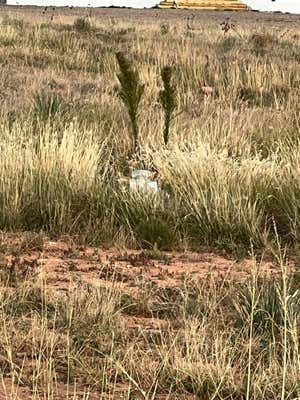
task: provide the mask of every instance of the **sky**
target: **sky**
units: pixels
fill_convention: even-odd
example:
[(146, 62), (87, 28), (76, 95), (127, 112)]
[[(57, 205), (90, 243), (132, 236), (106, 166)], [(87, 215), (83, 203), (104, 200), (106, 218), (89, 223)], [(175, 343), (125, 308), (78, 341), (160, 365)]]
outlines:
[[(92, 6), (111, 6), (109, 5), (134, 7), (138, 8), (151, 7), (159, 3), (160, 0), (8, 0), (8, 4), (20, 4), (43, 5), (50, 5), (61, 6), (65, 5), (82, 6), (86, 7), (89, 3)], [(263, 11), (280, 11), (285, 12), (300, 13), (300, 0), (274, 0), (276, 1), (268, 0), (243, 0), (246, 4), (255, 9)]]

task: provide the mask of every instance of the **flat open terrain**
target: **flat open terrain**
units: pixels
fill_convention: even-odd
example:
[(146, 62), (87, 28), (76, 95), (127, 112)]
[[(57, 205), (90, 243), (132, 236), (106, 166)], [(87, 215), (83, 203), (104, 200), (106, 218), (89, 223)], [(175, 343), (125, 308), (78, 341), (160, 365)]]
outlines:
[[(273, 363), (281, 370), (280, 361), (273, 354), (272, 365), (258, 351), (266, 351), (264, 341), (279, 339), (284, 322), (282, 306), (280, 300), (282, 277), (287, 270), (286, 281), (293, 296), (288, 303), (293, 310), (287, 314), (294, 322), (298, 317), (298, 305), (300, 300), (297, 289), (299, 279), (295, 260), (290, 261), (285, 267), (272, 258), (267, 261), (257, 261), (252, 257), (239, 261), (212, 253), (185, 253), (150, 251), (128, 251), (76, 245), (70, 236), (53, 242), (41, 234), (24, 233), (3, 235), (1, 243), (1, 338), (0, 342), (2, 381), (0, 399), (66, 399), (127, 399), (131, 398), (180, 399), (206, 399), (215, 393), (218, 398), (223, 398), (223, 386), (215, 387), (219, 374), (226, 374), (222, 384), (238, 398), (245, 389), (239, 386), (247, 365), (249, 333), (247, 327), (251, 311), (250, 297), (254, 287), (258, 292), (254, 328), (259, 342), (255, 344), (257, 354), (252, 356), (259, 363), (256, 374), (274, 374)], [(269, 389), (268, 396), (276, 396), (275, 387)], [(231, 364), (232, 357), (237, 357), (235, 364)], [(279, 371), (278, 386), (281, 377)]]
[[(0, 230), (0, 399), (89, 400), (104, 399), (189, 400), (266, 399), (291, 400), (300, 398), (299, 328), (300, 324), (299, 254), (300, 234), (300, 15), (223, 12), (18, 7), (0, 6)], [(136, 168), (150, 169), (158, 183), (158, 194), (140, 193), (129, 189), (130, 172)], [(165, 95), (162, 68), (169, 67), (172, 98)], [(163, 104), (173, 106), (167, 141), (165, 134), (167, 116)], [(130, 106), (140, 93), (141, 97), (134, 114)]]
[[(154, 19), (158, 22), (165, 19), (171, 22), (193, 16), (200, 22), (217, 21), (221, 18), (231, 17), (240, 22), (249, 22), (253, 23), (258, 22), (262, 22), (270, 27), (281, 23), (285, 24), (285, 29), (287, 24), (297, 24), (300, 18), (299, 14), (255, 12), (218, 11), (196, 10), (176, 10), (172, 9), (168, 10), (152, 9), (137, 9), (115, 8), (101, 8), (55, 7), (56, 18), (64, 17), (71, 18), (84, 16), (88, 12), (92, 12), (92, 17), (96, 17), (99, 22), (101, 19), (114, 18), (124, 22), (138, 20), (142, 22), (148, 20), (155, 23)], [(14, 14), (19, 16), (23, 19), (27, 17), (35, 17), (36, 19), (40, 16), (45, 17), (44, 11), (44, 7), (26, 6), (8, 6), (1, 5), (1, 12)], [(50, 5), (47, 11), (51, 12), (53, 9)]]

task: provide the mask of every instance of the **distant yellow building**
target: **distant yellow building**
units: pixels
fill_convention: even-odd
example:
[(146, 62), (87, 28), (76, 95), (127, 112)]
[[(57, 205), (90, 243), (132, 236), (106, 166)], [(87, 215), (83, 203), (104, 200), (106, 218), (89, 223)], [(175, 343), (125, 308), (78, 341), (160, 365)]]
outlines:
[(245, 10), (248, 8), (242, 1), (238, 0), (164, 0), (160, 2), (158, 8), (176, 8), (197, 9), (218, 10)]

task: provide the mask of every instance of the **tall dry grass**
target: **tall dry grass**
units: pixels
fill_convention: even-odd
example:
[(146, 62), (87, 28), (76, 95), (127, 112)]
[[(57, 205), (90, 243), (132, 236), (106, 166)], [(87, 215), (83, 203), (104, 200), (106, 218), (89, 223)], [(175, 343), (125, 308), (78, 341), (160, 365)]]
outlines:
[[(2, 156), (0, 162), (2, 211), (0, 222), (1, 229), (47, 230), (52, 234), (74, 233), (89, 241), (113, 241), (122, 236), (128, 244), (141, 243), (140, 235), (147, 237), (153, 245), (161, 230), (176, 244), (211, 245), (231, 250), (236, 246), (261, 248), (274, 239), (274, 225), (284, 243), (295, 244), (299, 239), (299, 172), (299, 33), (296, 26), (273, 25), (269, 22), (260, 26), (241, 20), (236, 29), (224, 35), (218, 23), (211, 20), (189, 23), (179, 16), (167, 24), (162, 20), (146, 19), (134, 28), (128, 20), (120, 21), (91, 18), (87, 30), (81, 31), (57, 11), (55, 19), (49, 22), (46, 15), (38, 15), (35, 23), (27, 16), (21, 21), (12, 15), (2, 17), (0, 44), (2, 106), (0, 119)], [(127, 52), (138, 70), (146, 89), (140, 111), (141, 155), (134, 165), (138, 167), (155, 167), (159, 172), (160, 194), (155, 200), (133, 195), (119, 185), (118, 178), (129, 173), (130, 130), (126, 113), (115, 92), (117, 67), (114, 56), (117, 49)], [(158, 95), (161, 85), (159, 74), (161, 66), (172, 64), (178, 92), (178, 116), (172, 123), (169, 148), (162, 146), (163, 117), (158, 105)], [(142, 220), (156, 221), (151, 234), (147, 234), (147, 223), (140, 227)], [(203, 86), (210, 86), (214, 92), (209, 95), (201, 90)]]
[[(264, 25), (259, 25), (249, 17), (240, 17), (236, 29), (224, 35), (219, 24), (224, 14), (213, 14), (214, 18), (198, 17), (187, 23), (184, 12), (165, 20), (167, 14), (146, 14), (135, 27), (131, 18), (105, 18), (95, 12), (89, 19), (90, 26), (74, 21), (80, 11), (65, 13), (38, 10), (23, 13), (11, 11), (1, 17), (0, 42), (0, 149), (0, 229), (5, 230), (44, 230), (49, 236), (78, 235), (81, 241), (167, 248), (213, 246), (233, 252), (267, 248), (277, 249), (273, 255), (282, 272), (280, 277), (271, 280), (260, 278), (260, 264), (253, 261), (252, 278), (239, 281), (216, 279), (210, 276), (200, 280), (186, 279), (179, 288), (160, 288), (137, 276), (133, 293), (125, 293), (115, 278), (103, 289), (77, 282), (63, 295), (47, 289), (42, 273), (27, 277), (4, 264), (0, 269), (0, 362), (2, 390), (6, 398), (59, 399), (215, 399), (299, 399), (299, 333), (300, 303), (298, 274), (290, 276), (281, 245), (298, 245), (299, 239), (299, 61), (300, 36), (297, 24), (264, 20)], [(128, 52), (146, 87), (140, 113), (140, 157), (128, 161), (131, 152), (130, 128), (126, 113), (115, 92), (117, 67), (114, 56), (117, 50)], [(178, 117), (172, 121), (169, 146), (163, 146), (163, 116), (157, 100), (162, 85), (158, 78), (162, 66), (173, 65), (178, 95)], [(133, 166), (158, 169), (160, 190), (158, 196), (142, 196), (129, 192), (123, 180)], [(134, 323), (142, 315), (153, 319), (152, 326)], [(205, 94), (201, 87), (211, 87), (212, 94)], [(115, 265), (99, 265), (111, 272)]]

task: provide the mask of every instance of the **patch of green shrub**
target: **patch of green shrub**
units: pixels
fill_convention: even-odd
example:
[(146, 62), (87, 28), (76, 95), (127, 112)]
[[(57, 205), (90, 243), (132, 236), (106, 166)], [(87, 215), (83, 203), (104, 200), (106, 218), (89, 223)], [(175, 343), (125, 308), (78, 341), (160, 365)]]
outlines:
[(223, 37), (218, 43), (218, 50), (221, 52), (228, 52), (234, 49), (236, 46), (238, 42), (238, 39), (235, 37)]
[(156, 247), (161, 250), (167, 250), (172, 248), (176, 241), (175, 234), (173, 230), (166, 222), (159, 218), (155, 217), (150, 217), (145, 220), (141, 221), (135, 228), (135, 234), (141, 245), (146, 248), (152, 248)]
[(281, 103), (286, 100), (289, 94), (290, 90), (288, 87), (275, 86), (269, 90), (259, 90), (247, 87), (244, 87), (239, 90), (239, 98), (247, 103), (252, 106), (261, 107), (270, 107), (277, 103)]
[(16, 18), (12, 18), (8, 16), (4, 16), (3, 21), (2, 19), (2, 24), (4, 25), (11, 26), (17, 29), (23, 29), (25, 27), (25, 23), (24, 20)]
[[(257, 333), (269, 335), (277, 335), (284, 326), (285, 315), (282, 282), (274, 280), (260, 280), (253, 286), (249, 283), (242, 283), (237, 290), (236, 295), (233, 299), (233, 303), (237, 314), (237, 323), (243, 325), (249, 323), (253, 307), (253, 324), (255, 332)], [(298, 321), (300, 316), (300, 293), (298, 289), (293, 291), (289, 289), (287, 304), (287, 322), (291, 329), (295, 321)], [(254, 302), (253, 306), (253, 290), (255, 290)]]
[(256, 33), (252, 35), (251, 35), (249, 39), (249, 42), (251, 46), (251, 52), (257, 56), (264, 56), (269, 48), (278, 42), (277, 41), (273, 36), (269, 34)]
[(44, 121), (53, 121), (56, 117), (64, 115), (69, 111), (69, 107), (60, 95), (52, 92), (42, 91), (38, 92), (34, 95), (33, 102), (33, 115), (38, 119)]
[(169, 33), (170, 31), (170, 25), (166, 23), (164, 23), (160, 25), (160, 31), (161, 35), (165, 35)]
[(88, 19), (84, 18), (78, 18), (74, 21), (74, 25), (73, 25), (76, 30), (82, 32), (87, 32), (91, 31), (91, 25)]

